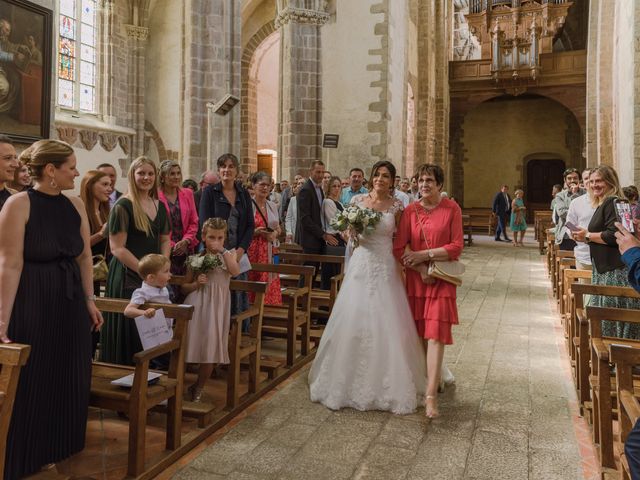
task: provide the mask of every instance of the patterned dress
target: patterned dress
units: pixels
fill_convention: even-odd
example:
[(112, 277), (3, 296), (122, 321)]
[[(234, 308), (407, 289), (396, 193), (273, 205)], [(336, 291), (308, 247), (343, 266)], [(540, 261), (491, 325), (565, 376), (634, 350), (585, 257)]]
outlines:
[[(281, 286), (278, 275), (273, 275), (268, 272), (259, 272), (249, 271), (249, 281), (267, 282), (268, 285), (265, 297), (265, 305), (278, 305), (282, 304)], [(255, 235), (247, 252), (251, 263), (270, 263), (268, 252), (268, 242), (264, 237)], [(255, 228), (266, 227), (265, 221), (257, 210), (254, 217)], [(255, 297), (254, 293), (250, 291), (249, 298), (252, 303)]]

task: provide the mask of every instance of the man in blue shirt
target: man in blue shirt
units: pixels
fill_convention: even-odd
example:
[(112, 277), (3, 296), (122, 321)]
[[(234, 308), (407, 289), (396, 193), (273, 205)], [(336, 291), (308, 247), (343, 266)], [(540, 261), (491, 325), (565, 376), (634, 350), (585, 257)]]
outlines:
[[(640, 292), (640, 239), (628, 231), (618, 222), (614, 223), (618, 229), (615, 235), (623, 261), (629, 269), (629, 281), (632, 287)], [(631, 478), (635, 479), (640, 477), (640, 421), (637, 421), (627, 438), (625, 442), (624, 449), (631, 473)], [(640, 235), (640, 220), (633, 220), (636, 227), (636, 235)]]
[(361, 169), (356, 167), (351, 169), (349, 174), (350, 182), (350, 186), (343, 189), (341, 195), (340, 202), (345, 206), (349, 204), (354, 196), (360, 194), (365, 194), (369, 191), (363, 186), (364, 178), (364, 171)]

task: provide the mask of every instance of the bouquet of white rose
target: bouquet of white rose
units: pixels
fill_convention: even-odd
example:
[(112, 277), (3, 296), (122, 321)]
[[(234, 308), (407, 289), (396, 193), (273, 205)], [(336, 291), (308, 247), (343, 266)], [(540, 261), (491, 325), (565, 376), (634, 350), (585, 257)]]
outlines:
[(200, 254), (192, 255), (188, 257), (187, 262), (188, 267), (193, 271), (195, 275), (204, 274), (216, 268), (222, 267), (222, 262), (219, 256), (208, 253), (204, 254), (205, 255)]
[(382, 218), (381, 213), (369, 208), (360, 207), (356, 205), (348, 205), (342, 212), (338, 212), (330, 223), (334, 229), (341, 232), (348, 231), (352, 232), (352, 239), (354, 247), (359, 246), (359, 241), (358, 236), (373, 231)]

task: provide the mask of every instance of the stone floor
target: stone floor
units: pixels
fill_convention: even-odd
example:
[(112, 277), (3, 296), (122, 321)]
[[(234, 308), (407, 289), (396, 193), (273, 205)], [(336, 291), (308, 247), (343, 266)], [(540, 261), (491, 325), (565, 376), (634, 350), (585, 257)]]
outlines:
[(179, 464), (183, 466), (172, 478), (187, 479), (431, 479), (538, 479), (542, 480), (595, 478), (593, 451), (584, 423), (577, 415), (575, 396), (556, 313), (549, 296), (549, 283), (541, 258), (532, 241), (522, 249), (480, 238), (474, 246), (465, 250), (463, 259), (467, 267), (464, 285), (458, 291), (460, 323), (454, 330), (454, 344), (446, 349), (446, 361), (456, 377), (456, 384), (440, 396), (441, 418), (428, 422), (422, 409), (410, 416), (397, 416), (383, 412), (333, 411), (309, 401), (306, 368), (213, 443)]

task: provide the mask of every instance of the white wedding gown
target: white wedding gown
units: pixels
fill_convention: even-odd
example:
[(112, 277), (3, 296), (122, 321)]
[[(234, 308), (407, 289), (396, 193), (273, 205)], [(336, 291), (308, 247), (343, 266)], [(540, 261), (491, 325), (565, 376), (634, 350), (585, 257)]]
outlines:
[(425, 355), (411, 313), (398, 264), (392, 254), (392, 238), (395, 228), (395, 212), (399, 207), (397, 203), (391, 210), (385, 213), (374, 231), (360, 238), (360, 246), (353, 251), (344, 280), (319, 346), (309, 377), (311, 401), (322, 403), (332, 410), (349, 407), (359, 410), (382, 410), (400, 414), (413, 413), (422, 403), (425, 391)]

